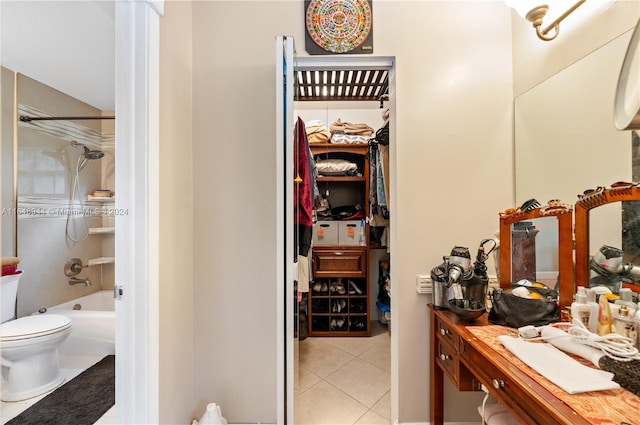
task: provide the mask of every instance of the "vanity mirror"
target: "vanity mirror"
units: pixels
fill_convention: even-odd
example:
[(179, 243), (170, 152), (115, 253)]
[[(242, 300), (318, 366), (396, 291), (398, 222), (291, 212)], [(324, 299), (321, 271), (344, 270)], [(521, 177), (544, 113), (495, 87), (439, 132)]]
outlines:
[(510, 209), (500, 213), (500, 239), (499, 282), (501, 288), (510, 288), (512, 284), (524, 279), (543, 284), (558, 291), (560, 308), (570, 305), (573, 299), (573, 277), (572, 208), (555, 199), (544, 206), (529, 209), (525, 208)]
[[(610, 188), (600, 187), (586, 190), (579, 198), (575, 206), (575, 281), (578, 286), (592, 286), (599, 285), (606, 286), (614, 292), (618, 292), (621, 286), (627, 286), (639, 293), (640, 287), (633, 282), (640, 280), (640, 263), (636, 265), (640, 243), (640, 224), (636, 219), (636, 205), (640, 198), (640, 189), (637, 183), (616, 182), (612, 184)], [(600, 209), (612, 209), (620, 212), (621, 230), (609, 231), (608, 235), (594, 235), (594, 231), (603, 226), (595, 226), (593, 222), (599, 218)]]

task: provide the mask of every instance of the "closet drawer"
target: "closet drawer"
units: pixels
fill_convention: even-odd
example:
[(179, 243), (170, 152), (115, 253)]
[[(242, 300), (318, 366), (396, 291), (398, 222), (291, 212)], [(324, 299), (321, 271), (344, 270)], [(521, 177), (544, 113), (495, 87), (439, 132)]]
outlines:
[(367, 264), (366, 261), (366, 249), (361, 248), (331, 249), (313, 248), (313, 271), (314, 277), (366, 277)]

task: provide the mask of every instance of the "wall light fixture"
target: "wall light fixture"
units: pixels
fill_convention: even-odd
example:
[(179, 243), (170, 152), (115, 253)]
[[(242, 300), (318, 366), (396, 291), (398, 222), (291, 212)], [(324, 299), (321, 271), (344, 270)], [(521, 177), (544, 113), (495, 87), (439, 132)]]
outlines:
[[(549, 9), (549, 4), (540, 4), (540, 0), (506, 0), (506, 5), (516, 10), (519, 15), (524, 18), (533, 23), (537, 36), (544, 41), (550, 41), (557, 37), (559, 30), (559, 23), (563, 20), (587, 0), (579, 0), (574, 3), (564, 12), (560, 15), (544, 29), (542, 27), (542, 22)], [(569, 3), (566, 1), (561, 2), (556, 2), (556, 4), (563, 3)]]

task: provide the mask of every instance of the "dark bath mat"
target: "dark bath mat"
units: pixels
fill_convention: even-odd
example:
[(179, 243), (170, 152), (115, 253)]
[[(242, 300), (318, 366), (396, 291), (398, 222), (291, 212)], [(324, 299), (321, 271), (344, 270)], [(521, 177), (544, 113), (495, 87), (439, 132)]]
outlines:
[(115, 404), (115, 355), (108, 355), (101, 360), (36, 403), (11, 420), (5, 425), (92, 425), (108, 410)]

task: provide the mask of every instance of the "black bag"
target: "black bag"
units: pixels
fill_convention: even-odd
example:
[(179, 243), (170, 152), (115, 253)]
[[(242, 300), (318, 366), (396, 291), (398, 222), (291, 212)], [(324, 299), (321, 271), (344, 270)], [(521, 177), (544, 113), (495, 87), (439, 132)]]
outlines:
[(488, 321), (494, 324), (502, 325), (517, 328), (528, 325), (541, 326), (559, 321), (559, 309), (556, 300), (550, 299), (529, 299), (520, 297), (507, 292), (499, 288), (495, 288), (491, 294), (492, 305), (488, 317)]

